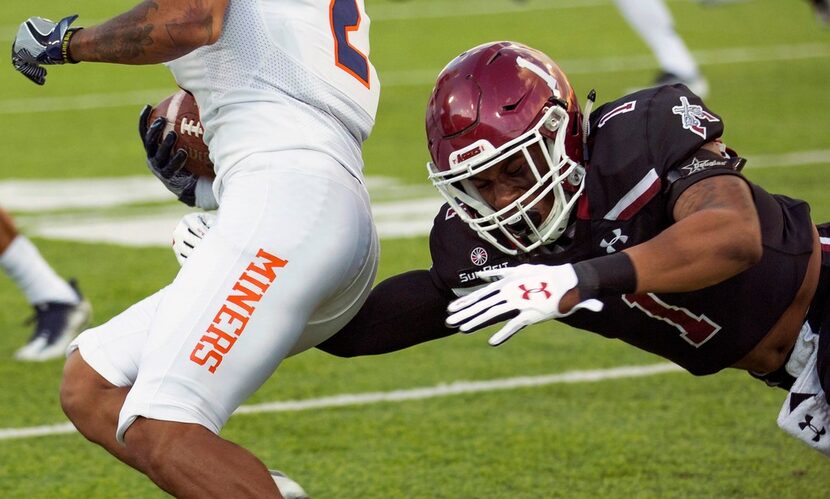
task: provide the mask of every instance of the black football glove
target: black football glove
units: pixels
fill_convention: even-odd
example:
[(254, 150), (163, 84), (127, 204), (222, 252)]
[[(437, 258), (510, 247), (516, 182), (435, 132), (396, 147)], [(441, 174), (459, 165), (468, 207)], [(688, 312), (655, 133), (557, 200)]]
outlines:
[(195, 206), (195, 191), (198, 177), (184, 168), (188, 156), (184, 149), (178, 149), (173, 154), (172, 149), (178, 135), (173, 131), (169, 132), (160, 143), (159, 139), (166, 124), (166, 118), (159, 117), (148, 127), (147, 122), (152, 110), (151, 105), (146, 105), (142, 110), (139, 121), (139, 131), (146, 153), (148, 168), (165, 186), (169, 190), (177, 196), (178, 200), (191, 207)]
[(32, 17), (20, 25), (18, 32), (12, 47), (12, 61), (14, 68), (39, 86), (44, 84), (47, 72), (42, 66), (77, 62), (70, 58), (67, 51), (70, 39), (80, 28), (69, 28), (70, 24), (79, 16), (72, 15), (62, 19), (56, 23), (48, 19), (37, 17)]

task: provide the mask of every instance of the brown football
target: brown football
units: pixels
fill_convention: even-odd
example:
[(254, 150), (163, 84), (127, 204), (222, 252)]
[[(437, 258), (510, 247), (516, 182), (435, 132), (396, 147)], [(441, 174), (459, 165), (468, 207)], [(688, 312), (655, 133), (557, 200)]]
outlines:
[(204, 131), (201, 123), (198, 106), (192, 94), (184, 90), (179, 90), (156, 105), (150, 114), (148, 120), (148, 126), (161, 116), (166, 117), (167, 123), (160, 137), (160, 141), (171, 131), (175, 131), (177, 135), (177, 140), (172, 150), (183, 149), (187, 152), (188, 157), (184, 165), (187, 170), (199, 176), (215, 177), (213, 165), (209, 158), (208, 148), (203, 139)]

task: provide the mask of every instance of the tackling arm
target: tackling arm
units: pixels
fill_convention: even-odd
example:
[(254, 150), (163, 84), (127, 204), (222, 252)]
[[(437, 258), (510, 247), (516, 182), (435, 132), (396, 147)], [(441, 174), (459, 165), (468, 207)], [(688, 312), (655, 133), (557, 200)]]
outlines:
[[(685, 189), (676, 200), (672, 212), (675, 223), (650, 240), (625, 250), (636, 275), (636, 293), (680, 292), (693, 291), (717, 284), (742, 272), (759, 261), (763, 253), (760, 222), (750, 187), (744, 179), (736, 175), (717, 175), (704, 178)], [(561, 309), (567, 310), (580, 300), (579, 293), (574, 289), (563, 298)], [(702, 149), (717, 154), (717, 145), (708, 142)], [(593, 261), (598, 262), (615, 257), (601, 257)], [(602, 282), (608, 276), (598, 276)]]
[(98, 25), (88, 27), (77, 32), (70, 40), (68, 52), (72, 60), (129, 64), (152, 64), (169, 61), (182, 56), (201, 46), (214, 43), (220, 35), (229, 0), (145, 0), (130, 10)]
[(340, 331), (316, 347), (330, 354), (342, 357), (349, 357), (381, 354), (399, 350), (428, 341), (448, 336), (458, 331), (445, 326), (446, 308), (449, 301), (434, 284), (428, 270), (417, 270), (408, 272), (386, 279), (375, 287), (355, 317)]
[(693, 291), (719, 283), (747, 269), (759, 261), (763, 253), (760, 224), (749, 185), (739, 177), (731, 175), (720, 175), (705, 179), (688, 188), (679, 198), (674, 208), (674, 217), (677, 222), (651, 240), (626, 250), (636, 270), (637, 278), (637, 292), (674, 292)]

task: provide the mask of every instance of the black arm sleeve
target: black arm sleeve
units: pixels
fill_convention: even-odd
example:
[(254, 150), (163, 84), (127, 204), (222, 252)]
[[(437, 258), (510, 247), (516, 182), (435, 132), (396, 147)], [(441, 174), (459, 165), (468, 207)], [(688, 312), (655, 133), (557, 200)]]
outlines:
[(400, 350), (417, 344), (451, 335), (458, 331), (446, 327), (444, 323), (447, 315), (446, 310), (449, 301), (435, 285), (428, 270), (417, 270), (398, 275), (384, 280), (372, 290), (367, 300), (358, 313), (343, 329), (316, 347), (330, 354), (341, 357), (350, 357), (381, 354)]

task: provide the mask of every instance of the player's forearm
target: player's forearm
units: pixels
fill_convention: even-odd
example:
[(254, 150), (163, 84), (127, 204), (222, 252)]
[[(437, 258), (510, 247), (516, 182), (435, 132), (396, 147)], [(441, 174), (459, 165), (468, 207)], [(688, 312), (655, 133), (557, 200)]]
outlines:
[(637, 274), (637, 292), (678, 292), (693, 291), (717, 284), (740, 273), (754, 265), (761, 257), (763, 251), (757, 217), (753, 220), (745, 220), (742, 214), (727, 210), (709, 210), (691, 215), (649, 241), (626, 250), (631, 259)]
[(185, 55), (199, 47), (211, 44), (217, 40), (221, 31), (228, 0), (146, 0), (129, 11), (98, 25), (88, 27), (78, 32), (72, 37), (69, 47), (69, 55), (76, 61), (119, 63), (124, 64), (152, 64), (169, 61)]
[(593, 297), (631, 293), (656, 293), (693, 291), (717, 284), (742, 272), (758, 262), (763, 254), (760, 223), (748, 184), (740, 176), (720, 175), (701, 180), (683, 192), (675, 205), (674, 217), (677, 222), (648, 241), (614, 254), (580, 262), (573, 266), (581, 283), (561, 299), (560, 309), (565, 312), (581, 300)]

